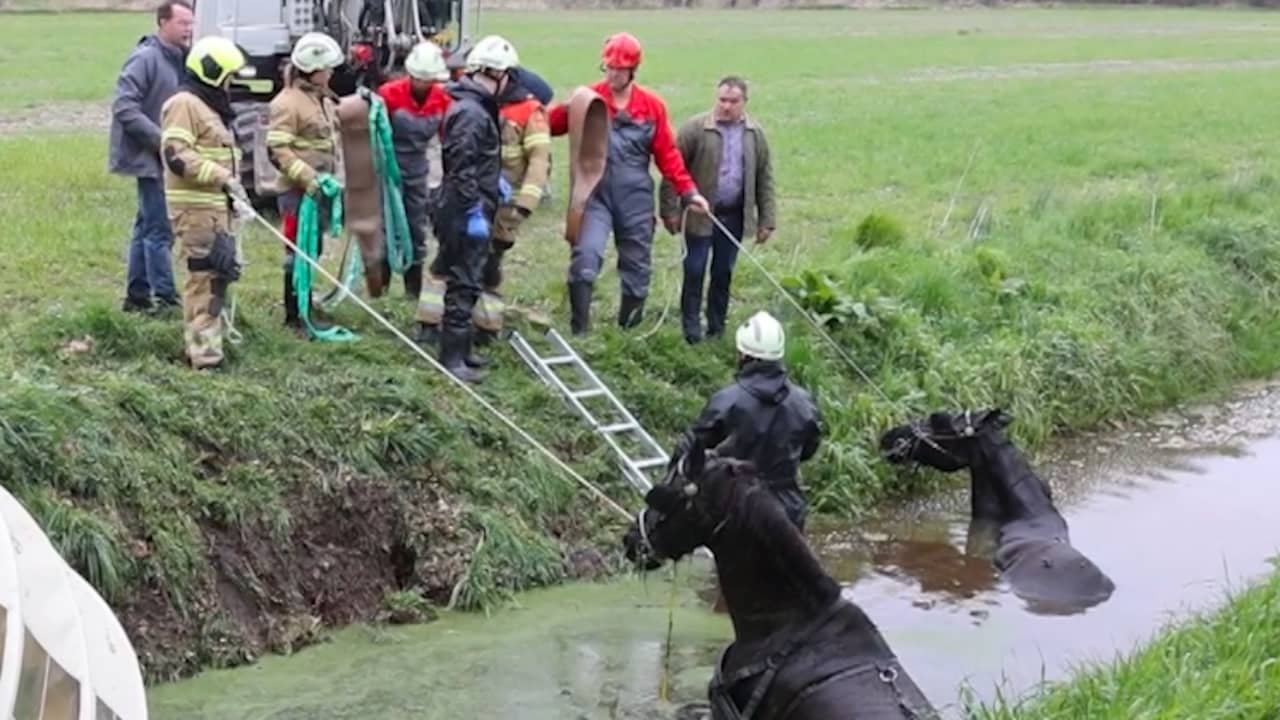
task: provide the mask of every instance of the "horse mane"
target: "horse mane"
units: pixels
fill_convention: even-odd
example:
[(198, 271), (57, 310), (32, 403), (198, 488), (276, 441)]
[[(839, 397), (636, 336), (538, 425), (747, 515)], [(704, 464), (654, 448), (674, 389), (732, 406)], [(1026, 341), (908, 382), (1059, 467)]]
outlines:
[(720, 463), (716, 469), (720, 474), (718, 483), (724, 498), (724, 513), (735, 532), (734, 543), (745, 539), (752, 541), (779, 572), (791, 579), (794, 586), (805, 594), (813, 607), (824, 607), (835, 600), (840, 593), (840, 586), (825, 570), (816, 554), (786, 514), (782, 504), (758, 476), (754, 464), (744, 461), (728, 460)]
[[(1055, 512), (1050, 487), (1035, 471), (1023, 452), (1001, 430), (992, 430), (982, 435), (979, 451), (985, 462), (986, 472), (1007, 477), (1008, 483), (992, 482), (992, 489), (998, 496), (1008, 512), (1019, 509), (1038, 515), (1046, 511)], [(1031, 497), (1025, 489), (1019, 492), (1019, 488), (1026, 488), (1029, 483), (1033, 485), (1035, 496)]]

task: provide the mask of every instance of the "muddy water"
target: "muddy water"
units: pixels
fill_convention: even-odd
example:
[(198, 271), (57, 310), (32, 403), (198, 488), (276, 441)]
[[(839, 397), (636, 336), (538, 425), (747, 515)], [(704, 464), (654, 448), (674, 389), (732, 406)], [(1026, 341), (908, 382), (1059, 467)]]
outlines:
[[(1249, 386), (1230, 402), (1164, 416), (1142, 427), (1078, 437), (1038, 459), (1036, 466), (1054, 487), (1056, 501), (1070, 525), (1073, 544), (1100, 565), (1118, 585), (1110, 600), (1081, 614), (1039, 615), (1005, 589), (985, 558), (967, 554), (967, 495), (962, 491), (893, 510), (853, 529), (813, 527), (810, 534), (831, 572), (875, 621), (929, 697), (951, 717), (957, 717), (962, 686), (983, 700), (992, 698), (997, 687), (1017, 695), (1042, 680), (1063, 679), (1077, 664), (1109, 660), (1148, 639), (1167, 622), (1222, 603), (1226, 591), (1263, 575), (1280, 548), (1280, 382)], [(517, 607), (491, 616), (452, 616), (427, 626), (381, 630), (352, 627), (325, 644), (290, 658), (268, 658), (253, 667), (221, 672), (153, 689), (151, 699), (154, 718), (321, 718), (392, 717), (671, 718), (677, 705), (702, 700), (717, 651), (732, 635), (726, 618), (711, 613), (706, 602), (707, 566), (682, 564), (674, 596), (665, 571), (647, 579), (562, 587), (523, 595)], [(668, 607), (674, 607), (674, 639), (665, 660)], [(660, 697), (664, 665), (672, 668), (665, 700)]]

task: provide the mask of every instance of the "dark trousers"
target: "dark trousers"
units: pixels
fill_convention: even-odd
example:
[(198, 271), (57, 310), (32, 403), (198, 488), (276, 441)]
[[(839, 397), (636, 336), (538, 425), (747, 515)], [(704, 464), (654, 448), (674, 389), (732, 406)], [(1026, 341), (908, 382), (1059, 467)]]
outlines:
[(457, 218), (446, 221), (439, 254), (432, 267), (442, 269), (446, 283), (443, 324), (446, 329), (459, 333), (467, 333), (471, 329), (473, 308), (482, 291), (483, 276), (490, 251), (489, 238), (479, 239), (469, 237), (466, 232), (466, 218)]
[(156, 178), (137, 178), (138, 206), (128, 253), (126, 294), (129, 300), (146, 305), (150, 305), (153, 294), (159, 300), (178, 302), (171, 260), (171, 250), (174, 238), (170, 224), (162, 179)]
[[(705, 277), (709, 256), (711, 266), (706, 308), (707, 336), (717, 336), (723, 333), (727, 313), (732, 275), (739, 248), (717, 227), (713, 225), (711, 236), (686, 236), (687, 254), (685, 259), (681, 306), (683, 331), (686, 339), (697, 340), (702, 338), (700, 318)], [(744, 220), (742, 209), (727, 212), (717, 211), (715, 216), (740, 241)]]
[(422, 265), (427, 253), (427, 226), (429, 218), (429, 194), (426, 175), (417, 178), (405, 179), (403, 185), (403, 202), (410, 231), (413, 250), (412, 265)]

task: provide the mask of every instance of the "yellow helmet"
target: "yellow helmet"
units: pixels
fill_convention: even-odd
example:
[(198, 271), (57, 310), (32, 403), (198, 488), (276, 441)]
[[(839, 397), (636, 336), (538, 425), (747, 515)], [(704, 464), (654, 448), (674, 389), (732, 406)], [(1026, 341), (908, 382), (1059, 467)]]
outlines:
[(219, 36), (207, 36), (200, 39), (191, 47), (186, 60), (186, 67), (191, 71), (204, 83), (216, 88), (221, 86), (227, 77), (241, 69), (246, 63), (246, 59), (238, 47), (229, 39)]

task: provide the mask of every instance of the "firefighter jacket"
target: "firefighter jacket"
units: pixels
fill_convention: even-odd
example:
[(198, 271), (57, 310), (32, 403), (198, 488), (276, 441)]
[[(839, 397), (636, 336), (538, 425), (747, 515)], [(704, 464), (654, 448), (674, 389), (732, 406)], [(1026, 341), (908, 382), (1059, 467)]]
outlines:
[(226, 95), (191, 82), (164, 103), (161, 113), (161, 153), (165, 168), (164, 180), (166, 201), (171, 211), (192, 210), (229, 211), (228, 198), (222, 187), (236, 176), (241, 154), (229, 125), (231, 111)]
[(329, 90), (299, 78), (295, 80), (272, 100), (269, 107), (269, 125), (266, 142), (270, 159), (281, 174), (276, 184), (276, 192), (285, 193), (291, 190), (305, 191), (321, 173), (335, 173), (337, 162), (337, 141), (339, 130), (335, 95)]
[(503, 174), (513, 189), (512, 203), (531, 214), (538, 206), (550, 172), (551, 136), (547, 113), (542, 103), (519, 85), (512, 85), (512, 90), (499, 99), (499, 112), (501, 123), (501, 162)]

